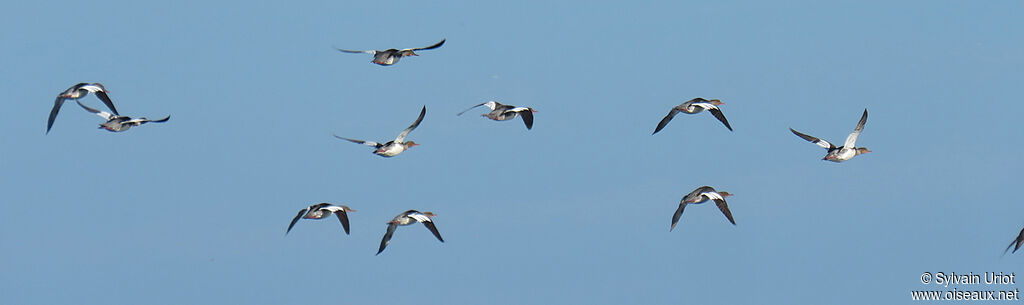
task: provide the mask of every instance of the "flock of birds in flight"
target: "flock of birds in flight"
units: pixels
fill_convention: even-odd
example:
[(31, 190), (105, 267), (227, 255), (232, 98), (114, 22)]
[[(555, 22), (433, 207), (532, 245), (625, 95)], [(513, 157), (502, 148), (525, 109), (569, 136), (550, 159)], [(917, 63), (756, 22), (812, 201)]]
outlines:
[[(105, 121), (98, 127), (113, 132), (121, 132), (146, 123), (166, 123), (170, 116), (155, 120), (150, 120), (143, 117), (135, 119), (120, 115), (109, 96), (105, 87), (99, 83), (79, 83), (58, 94), (48, 119), (46, 133), (50, 132), (59, 111), (66, 100), (73, 99), (84, 110), (102, 117)], [(855, 128), (847, 137), (842, 146), (790, 129), (794, 135), (828, 150), (823, 160), (839, 163), (847, 161), (858, 155), (872, 152), (865, 147), (856, 147), (856, 142), (865, 125), (868, 114), (866, 108)], [(731, 224), (736, 224), (725, 198), (733, 195), (727, 192), (715, 190), (712, 186), (701, 186), (682, 198), (672, 218), (670, 231), (674, 229), (687, 205), (713, 201)], [(417, 118), (393, 140), (382, 143), (342, 137), (335, 134), (335, 138), (374, 147), (373, 153), (383, 157), (394, 157), (417, 145), (414, 141), (406, 141), (407, 136), (419, 126), (427, 111), (424, 105)], [(652, 135), (662, 130), (679, 113), (696, 114), (706, 110), (728, 129), (733, 130), (719, 106), (724, 104), (718, 99), (706, 99), (698, 97), (676, 106), (657, 124)], [(421, 223), (440, 241), (444, 241), (433, 221), (434, 213), (409, 210), (396, 216), (390, 221), (380, 244), (377, 254), (383, 252), (398, 227)], [(302, 209), (290, 222), (285, 234), (290, 232), (300, 219), (322, 219), (334, 215), (338, 218), (346, 234), (350, 233), (348, 213), (356, 211), (347, 206), (328, 203), (318, 203)], [(457, 114), (457, 116), (483, 105), (491, 110), (482, 116), (495, 121), (505, 121), (521, 117), (528, 130), (532, 129), (535, 110), (529, 107), (507, 105), (494, 101), (489, 101), (471, 107)], [(428, 47), (403, 49), (369, 50), (364, 51), (335, 48), (344, 53), (363, 53), (373, 55), (372, 63), (384, 66), (394, 65), (403, 57), (418, 56), (415, 51), (437, 49), (445, 43), (445, 39)], [(111, 112), (101, 111), (82, 104), (80, 100), (90, 93), (94, 94)], [(1015, 245), (1014, 253), (1024, 244), (1024, 228), (1009, 246), (1007, 251)]]

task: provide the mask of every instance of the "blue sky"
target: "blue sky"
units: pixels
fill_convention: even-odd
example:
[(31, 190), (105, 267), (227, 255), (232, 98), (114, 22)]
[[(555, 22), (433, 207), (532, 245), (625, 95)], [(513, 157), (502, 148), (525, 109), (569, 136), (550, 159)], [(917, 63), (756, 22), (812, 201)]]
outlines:
[[(9, 3), (0, 24), (0, 66), (5, 73), (6, 111), (0, 142), (0, 181), (5, 199), (0, 217), (0, 304), (373, 304), (415, 301), (428, 304), (566, 304), (791, 303), (795, 299), (826, 303), (908, 303), (910, 290), (933, 289), (920, 283), (921, 272), (1020, 272), (1020, 255), (999, 256), (1024, 223), (1015, 191), (1022, 171), (1019, 92), (1024, 64), (1024, 25), (1021, 2), (912, 1), (903, 3), (860, 1), (763, 3), (733, 1), (617, 4), (593, 2), (412, 2), (383, 5), (370, 2), (27, 2)], [(100, 119), (67, 103), (47, 136), (44, 123), (55, 95), (77, 82), (103, 82), (122, 115), (172, 118), (117, 134), (97, 129)], [(842, 164), (821, 161), (825, 151), (789, 133), (790, 128), (841, 143), (866, 107), (870, 114), (858, 144), (875, 151)], [(424, 104), (428, 114), (409, 138), (422, 145), (392, 159), (373, 156), (368, 148), (332, 138), (331, 134), (370, 140), (389, 140), (410, 123)], [(703, 184), (730, 192), (729, 205), (738, 224), (732, 227), (712, 204), (688, 207), (675, 231), (668, 232), (671, 216), (682, 196)], [(432, 211), (445, 243), (439, 243), (420, 225), (400, 228), (385, 253), (373, 256), (390, 217), (409, 209)], [(649, 133), (671, 107), (694, 97), (718, 98), (735, 132), (729, 132), (709, 114), (680, 115), (656, 136)], [(520, 121), (498, 122), (456, 112), (488, 100), (536, 108), (535, 127), (527, 132)], [(287, 237), (284, 230), (298, 209), (323, 201), (352, 206), (352, 235), (344, 235), (336, 220), (300, 221)], [(446, 45), (386, 68), (371, 64), (369, 55), (342, 54), (331, 48), (376, 49), (426, 46), (446, 37)], [(93, 96), (81, 100), (92, 107), (102, 106)]]

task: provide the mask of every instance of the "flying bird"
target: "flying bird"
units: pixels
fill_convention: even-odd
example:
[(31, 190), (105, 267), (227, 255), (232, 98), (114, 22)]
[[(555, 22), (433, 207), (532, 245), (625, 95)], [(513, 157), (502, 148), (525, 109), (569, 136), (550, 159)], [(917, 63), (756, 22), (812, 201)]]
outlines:
[(108, 92), (101, 83), (78, 83), (59, 94), (55, 99), (53, 108), (51, 110), (48, 120), (46, 134), (50, 131), (55, 119), (65, 100), (70, 99), (74, 99), (77, 101), (89, 93), (93, 93), (116, 115), (118, 112), (107, 94)]
[(388, 222), (387, 230), (381, 242), (377, 255), (379, 255), (386, 247), (389, 243), (392, 237), (394, 232), (398, 226), (406, 226), (417, 222), (422, 223), (430, 230), (437, 239), (443, 243), (444, 241), (430, 217), (437, 216), (430, 212), (421, 212), (414, 210), (409, 210), (398, 215)]
[(98, 115), (107, 121), (99, 125), (99, 128), (105, 129), (112, 132), (119, 132), (128, 130), (132, 127), (141, 125), (149, 122), (160, 123), (168, 121), (171, 116), (156, 120), (150, 120), (144, 117), (142, 117), (135, 119), (131, 119), (130, 117), (113, 114), (102, 111), (86, 106), (77, 100), (76, 103), (87, 111)]
[(501, 104), (495, 101), (489, 101), (474, 106), (459, 113), (456, 115), (460, 115), (479, 106), (486, 106), (492, 110), (491, 112), (481, 115), (483, 116), (496, 121), (502, 121), (514, 119), (518, 116), (521, 116), (528, 130), (532, 128), (533, 122), (533, 114), (537, 111), (528, 107), (520, 107), (509, 105)]
[(849, 134), (843, 146), (837, 146), (827, 141), (802, 133), (790, 128), (791, 132), (798, 136), (823, 148), (827, 149), (827, 155), (821, 160), (825, 160), (839, 163), (851, 159), (857, 155), (861, 154), (870, 153), (871, 151), (863, 147), (856, 147), (856, 142), (864, 127), (868, 114), (866, 108), (853, 132)]
[(385, 143), (381, 143), (341, 137), (335, 134), (334, 137), (356, 143), (375, 147), (373, 153), (383, 157), (392, 157), (397, 155), (409, 148), (420, 145), (412, 141), (405, 141), (406, 136), (418, 126), (424, 117), (425, 113), (425, 107), (424, 105), (417, 119), (409, 127), (404, 130), (393, 140)]
[(670, 231), (673, 230), (680, 218), (687, 204), (699, 204), (711, 200), (715, 202), (717, 206), (729, 221), (734, 225), (736, 224), (724, 198), (733, 195), (724, 191), (716, 191), (713, 187), (707, 186), (703, 186), (686, 195), (680, 202), (679, 206), (673, 216), (671, 224)]
[(368, 50), (364, 51), (358, 50), (349, 50), (337, 48), (336, 49), (342, 52), (351, 53), (366, 53), (374, 56), (373, 63), (383, 66), (388, 66), (397, 63), (402, 57), (411, 56), (420, 56), (414, 52), (416, 51), (436, 49), (445, 43), (446, 39), (443, 39), (439, 42), (430, 46), (421, 48), (395, 49), (394, 48), (385, 50)]
[(731, 131), (733, 130), (721, 110), (718, 106), (724, 104), (724, 103), (717, 99), (708, 100), (698, 97), (672, 108), (668, 114), (660, 121), (652, 135), (655, 134), (664, 128), (678, 113), (683, 112), (689, 114), (695, 114), (707, 109), (713, 116), (721, 122)]
[(322, 219), (331, 216), (333, 213), (339, 219), (346, 234), (350, 234), (349, 218), (348, 220), (347, 212), (353, 212), (356, 211), (344, 205), (337, 206), (329, 203), (317, 203), (299, 211), (299, 212), (292, 220), (286, 232), (287, 235), (300, 218), (311, 219)]

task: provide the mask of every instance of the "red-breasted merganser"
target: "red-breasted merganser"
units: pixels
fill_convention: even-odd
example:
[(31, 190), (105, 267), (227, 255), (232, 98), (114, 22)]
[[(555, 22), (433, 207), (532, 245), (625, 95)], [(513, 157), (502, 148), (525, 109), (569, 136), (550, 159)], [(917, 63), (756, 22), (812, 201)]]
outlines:
[(800, 137), (819, 146), (827, 149), (827, 154), (822, 160), (837, 162), (841, 162), (846, 161), (860, 154), (870, 153), (871, 151), (863, 147), (856, 147), (856, 142), (865, 125), (868, 114), (866, 108), (862, 116), (853, 132), (849, 134), (843, 146), (837, 146), (819, 138), (804, 134), (790, 128), (791, 132)]
[(349, 218), (348, 220), (347, 212), (353, 212), (356, 211), (344, 205), (337, 206), (329, 203), (317, 203), (299, 211), (299, 212), (292, 220), (286, 232), (287, 235), (300, 218), (311, 219), (321, 219), (329, 216), (333, 214), (339, 219), (346, 234), (350, 234)]
[(337, 48), (336, 49), (342, 52), (351, 53), (366, 53), (374, 56), (373, 63), (383, 66), (388, 66), (397, 63), (402, 57), (411, 56), (420, 56), (413, 51), (428, 50), (437, 48), (443, 45), (446, 41), (444, 38), (443, 40), (431, 46), (420, 48), (397, 49), (377, 50), (368, 50), (364, 51), (356, 50), (349, 50)]
[(716, 191), (713, 187), (707, 186), (703, 186), (686, 195), (680, 202), (679, 206), (673, 216), (670, 231), (675, 227), (681, 216), (687, 204), (699, 204), (709, 200), (713, 200), (721, 211), (734, 226), (736, 224), (724, 198), (733, 195), (724, 191)]
[(53, 108), (51, 110), (48, 120), (46, 133), (49, 132), (57, 115), (65, 100), (69, 99), (73, 99), (77, 100), (85, 96), (89, 93), (93, 93), (116, 115), (118, 112), (107, 94), (108, 92), (101, 83), (79, 83), (64, 91), (56, 97)]
[(672, 108), (668, 114), (660, 121), (652, 135), (655, 134), (665, 127), (674, 117), (678, 113), (683, 112), (689, 114), (695, 114), (707, 109), (713, 116), (721, 122), (731, 131), (733, 130), (722, 112), (718, 106), (724, 104), (720, 100), (716, 99), (708, 100), (698, 97)]
[(430, 212), (421, 212), (414, 210), (409, 210), (393, 218), (393, 220), (389, 221), (386, 233), (382, 240), (377, 254), (379, 255), (386, 247), (388, 245), (397, 226), (406, 226), (417, 222), (422, 223), (428, 228), (439, 241), (444, 242), (444, 241), (430, 217), (437, 216)]
[(98, 115), (108, 121), (100, 124), (99, 128), (114, 132), (126, 131), (132, 127), (141, 125), (149, 122), (160, 123), (168, 121), (171, 116), (156, 120), (150, 120), (144, 117), (142, 117), (135, 119), (131, 119), (130, 117), (113, 114), (102, 111), (86, 106), (77, 100), (76, 103), (87, 111)]
[(341, 137), (335, 134), (334, 137), (345, 140), (350, 141), (354, 143), (372, 146), (376, 148), (372, 153), (385, 157), (392, 157), (397, 155), (409, 148), (420, 145), (412, 141), (405, 141), (406, 136), (420, 124), (425, 114), (425, 107), (424, 105), (418, 117), (414, 123), (400, 133), (395, 140), (389, 141), (385, 143), (381, 143)]
[(528, 130), (532, 128), (533, 122), (533, 114), (537, 111), (528, 107), (520, 107), (509, 105), (501, 104), (495, 101), (489, 101), (474, 106), (459, 113), (456, 115), (460, 115), (470, 110), (480, 106), (486, 106), (492, 110), (491, 112), (481, 115), (483, 116), (496, 121), (502, 121), (514, 119), (518, 116), (521, 116)]

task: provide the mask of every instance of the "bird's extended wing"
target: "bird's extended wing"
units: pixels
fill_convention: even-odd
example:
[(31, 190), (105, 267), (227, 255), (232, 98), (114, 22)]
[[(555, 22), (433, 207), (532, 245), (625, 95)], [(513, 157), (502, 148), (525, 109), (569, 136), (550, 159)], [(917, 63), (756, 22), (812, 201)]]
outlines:
[(160, 119), (156, 120), (152, 120), (145, 118), (141, 118), (130, 120), (123, 123), (125, 124), (135, 124), (140, 125), (146, 123), (152, 122), (159, 123), (165, 122), (169, 120), (170, 116)]
[(47, 124), (47, 128), (46, 133), (48, 133), (49, 132), (62, 105), (65, 99), (64, 97), (58, 96), (54, 102), (54, 105), (50, 112)]
[(397, 227), (397, 225), (392, 223), (388, 227), (385, 235), (384, 235), (382, 240), (380, 244), (378, 252), (374, 255), (379, 255), (386, 247), (389, 243), (393, 235), (393, 234)]
[(678, 207), (673, 216), (671, 225), (670, 230), (671, 231), (672, 231), (680, 219), (686, 205), (686, 203), (682, 202), (681, 202)]
[(429, 50), (437, 48), (441, 46), (445, 43), (446, 39), (442, 39), (441, 41), (433, 45), (426, 47), (420, 48), (416, 48), (410, 49), (414, 51), (423, 50)]
[(346, 234), (349, 234), (350, 232), (349, 220), (347, 216), (347, 212), (343, 210), (339, 210), (334, 212), (341, 223)]
[(834, 145), (824, 140), (808, 135), (799, 132), (794, 130), (795, 129), (790, 128), (791, 132), (800, 137), (819, 146), (830, 150), (836, 147)]
[(356, 139), (352, 139), (341, 137), (337, 135), (332, 135), (335, 137), (344, 140), (359, 144), (365, 144), (363, 145), (378, 147), (382, 145), (382, 144), (376, 142), (360, 140)]
[(113, 119), (114, 115), (110, 113), (91, 108), (83, 104), (79, 101), (76, 100), (76, 103), (81, 107), (87, 111), (96, 114), (101, 117), (109, 121), (112, 117)]
[(298, 214), (294, 217), (289, 226), (286, 232), (287, 235), (289, 233), (292, 228), (303, 215), (307, 213), (310, 209), (311, 208), (306, 208), (301, 210), (300, 210)]
[(95, 92), (95, 94), (115, 115), (119, 115), (119, 114), (111, 100), (106, 92), (102, 90), (100, 90)]
[(423, 119), (425, 115), (426, 110), (424, 105), (418, 117), (409, 127), (404, 130), (396, 137), (395, 142), (400, 143), (404, 143), (404, 140), (408, 134), (416, 128), (420, 124)]
[(730, 211), (727, 205), (727, 203), (723, 198), (719, 197), (720, 198), (713, 198), (713, 200), (721, 211), (733, 225), (737, 225), (736, 224)]
[(370, 55), (376, 54), (377, 51), (375, 50), (350, 50), (342, 49), (335, 47), (336, 50), (347, 53), (361, 53), (372, 54)]
[(518, 112), (522, 118), (528, 130), (532, 129), (533, 122), (534, 120), (533, 113), (532, 109), (528, 108), (526, 108), (523, 110)]
[(462, 114), (477, 107), (482, 106), (488, 103), (482, 103), (471, 107), (463, 111), (458, 113), (457, 116), (461, 116), (461, 114)]
[(731, 131), (733, 131), (728, 121), (725, 117), (721, 110), (717, 107), (713, 107), (715, 108), (709, 108), (708, 111), (717, 119), (721, 122)]
[(865, 125), (868, 114), (866, 109), (865, 109), (857, 125), (851, 134), (849, 134), (844, 144), (844, 147), (852, 149), (856, 148), (856, 141), (863, 130)]
[(655, 134), (664, 128), (673, 118), (675, 116), (680, 112), (677, 108), (673, 107), (671, 111), (660, 121), (656, 127), (655, 131), (651, 134)]
[(433, 234), (439, 241), (444, 242), (444, 241), (433, 222), (428, 220), (429, 221), (424, 221), (422, 222)]

